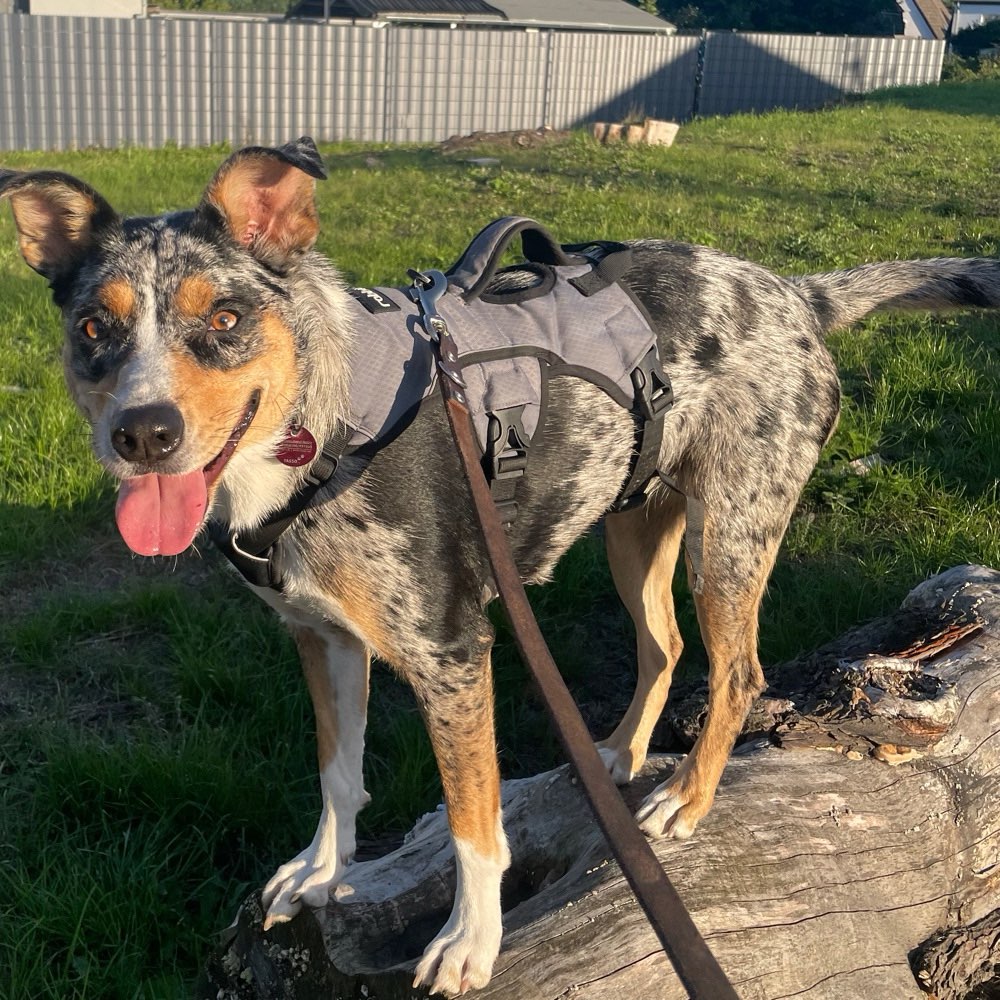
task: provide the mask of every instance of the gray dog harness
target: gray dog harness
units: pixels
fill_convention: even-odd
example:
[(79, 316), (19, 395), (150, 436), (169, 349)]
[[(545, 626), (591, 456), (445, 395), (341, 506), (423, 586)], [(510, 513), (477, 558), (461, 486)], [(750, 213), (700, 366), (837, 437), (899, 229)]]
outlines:
[[(491, 223), (479, 233), (447, 275), (448, 289), (435, 303), (453, 335), (482, 454), (482, 467), (504, 522), (516, 520), (518, 483), (531, 471), (532, 442), (542, 433), (549, 378), (571, 376), (593, 383), (636, 418), (636, 448), (628, 477), (612, 509), (621, 510), (642, 502), (648, 482), (656, 474), (663, 419), (673, 400), (671, 387), (661, 368), (655, 335), (645, 311), (621, 280), (632, 259), (629, 246), (604, 241), (560, 247), (536, 222), (510, 216)], [(369, 458), (404, 431), (438, 384), (434, 350), (422, 323), (414, 288), (350, 288), (357, 307), (353, 318), (356, 332), (346, 433), (327, 445), (311, 467), (306, 483), (285, 508), (254, 532), (237, 537), (213, 525), (213, 540), (251, 583), (280, 589), (280, 574), (272, 559), (275, 540), (332, 477), (343, 456)], [(519, 233), (526, 263), (500, 269), (501, 255)]]
[[(562, 248), (531, 220), (514, 217), (497, 220), (480, 232), (448, 275), (447, 293), (437, 300), (437, 309), (452, 331), (484, 462), (484, 471), (505, 521), (516, 517), (515, 481), (529, 471), (531, 444), (542, 427), (549, 378), (571, 376), (591, 382), (640, 419), (643, 442), (649, 447), (647, 423), (657, 422), (673, 400), (670, 387), (661, 370), (655, 336), (641, 306), (617, 279), (630, 264), (631, 249), (622, 244), (602, 243)], [(421, 403), (437, 391), (434, 353), (409, 288), (351, 289), (366, 313), (355, 326), (361, 331), (352, 368), (348, 450), (369, 453), (400, 434)], [(497, 274), (499, 258), (517, 232), (521, 234), (527, 263)], [(643, 468), (626, 486), (618, 505), (644, 488), (655, 470)], [(493, 291), (485, 290), (496, 275)]]

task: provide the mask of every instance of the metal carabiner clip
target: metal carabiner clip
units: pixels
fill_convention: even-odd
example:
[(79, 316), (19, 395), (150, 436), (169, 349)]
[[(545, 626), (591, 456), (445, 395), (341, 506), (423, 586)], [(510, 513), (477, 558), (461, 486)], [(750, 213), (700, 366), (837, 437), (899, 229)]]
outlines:
[[(448, 290), (448, 277), (438, 269), (425, 272), (409, 269), (408, 274), (414, 282), (407, 294), (418, 304), (422, 326), (438, 348), (436, 363), (438, 368), (458, 389), (465, 390), (466, 385), (461, 372), (457, 347), (445, 320), (437, 311), (436, 303)], [(466, 399), (460, 392), (455, 397), (464, 404)]]
[(443, 330), (447, 329), (445, 322), (437, 310), (437, 301), (447, 292), (448, 280), (445, 274), (437, 269), (423, 272), (408, 268), (408, 276), (414, 281), (407, 294), (416, 302), (420, 311), (421, 321), (427, 333), (433, 340), (438, 341)]

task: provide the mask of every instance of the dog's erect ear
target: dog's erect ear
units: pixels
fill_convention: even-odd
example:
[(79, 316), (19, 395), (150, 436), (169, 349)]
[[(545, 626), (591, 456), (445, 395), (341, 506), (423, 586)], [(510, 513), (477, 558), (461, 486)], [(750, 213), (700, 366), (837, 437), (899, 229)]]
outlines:
[(29, 266), (51, 280), (71, 270), (89, 250), (100, 231), (116, 222), (117, 215), (108, 203), (95, 191), (83, 182), (69, 175), (54, 171), (21, 172), (0, 169), (0, 199), (7, 198), (11, 203), (22, 255)]
[(247, 147), (234, 154), (219, 169), (203, 196), (201, 211), (216, 211), (235, 241), (245, 246), (266, 265), (282, 268), (314, 245), (319, 226), (314, 197), (315, 179), (324, 179), (326, 175), (321, 158), (311, 137), (303, 137), (277, 148)]

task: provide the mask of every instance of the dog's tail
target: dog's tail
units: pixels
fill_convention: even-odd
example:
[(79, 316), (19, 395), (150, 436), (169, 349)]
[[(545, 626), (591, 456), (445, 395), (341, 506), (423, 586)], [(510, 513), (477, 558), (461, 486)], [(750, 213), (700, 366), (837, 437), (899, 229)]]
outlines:
[(985, 258), (935, 258), (924, 260), (874, 263), (837, 271), (790, 278), (816, 312), (824, 333), (850, 324), (875, 311), (892, 310), (941, 310), (963, 308), (1000, 308), (1000, 260)]

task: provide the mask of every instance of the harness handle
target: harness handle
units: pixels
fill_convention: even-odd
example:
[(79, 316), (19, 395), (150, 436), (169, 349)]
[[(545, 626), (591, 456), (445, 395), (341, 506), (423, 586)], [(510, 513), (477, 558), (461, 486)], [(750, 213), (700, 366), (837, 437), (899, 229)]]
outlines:
[(462, 290), (464, 298), (469, 301), (479, 298), (497, 271), (501, 257), (516, 236), (520, 233), (523, 256), (530, 262), (561, 266), (573, 262), (556, 240), (538, 223), (526, 217), (509, 216), (495, 220), (483, 228), (473, 239), (458, 261), (446, 272), (450, 284)]

